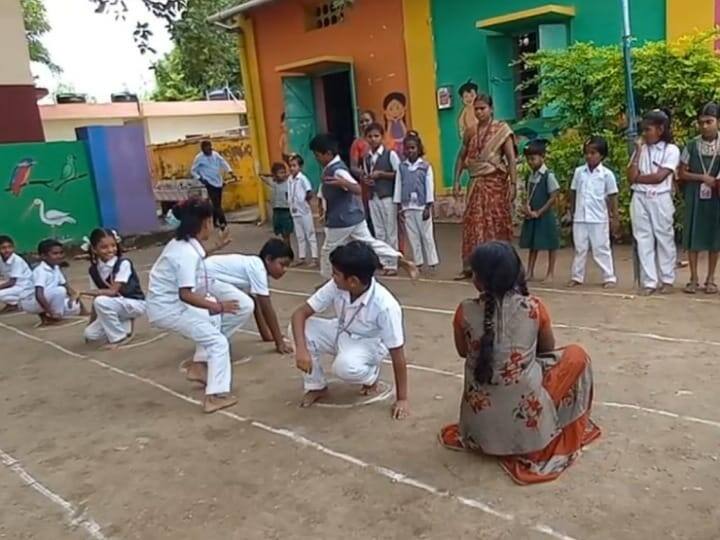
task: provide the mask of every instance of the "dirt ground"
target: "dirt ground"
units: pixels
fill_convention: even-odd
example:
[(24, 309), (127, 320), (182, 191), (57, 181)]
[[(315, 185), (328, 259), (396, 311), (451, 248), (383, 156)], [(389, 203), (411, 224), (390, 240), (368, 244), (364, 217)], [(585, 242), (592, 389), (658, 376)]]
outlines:
[[(204, 416), (197, 403), (203, 393), (185, 381), (177, 365), (192, 354), (192, 344), (174, 335), (164, 337), (140, 320), (134, 347), (118, 352), (100, 351), (83, 343), (80, 324), (64, 328), (36, 329), (33, 317), (22, 314), (1, 317), (2, 367), (0, 379), (0, 538), (17, 539), (391, 539), (711, 539), (720, 538), (720, 450), (718, 297), (634, 297), (628, 249), (616, 250), (621, 286), (609, 294), (592, 285), (575, 292), (563, 288), (570, 266), (570, 251), (561, 252), (558, 283), (533, 287), (549, 304), (560, 343), (581, 342), (592, 354), (596, 382), (594, 416), (604, 433), (557, 482), (533, 487), (516, 487), (492, 459), (446, 451), (436, 442), (438, 428), (457, 419), (462, 366), (453, 349), (450, 327), (451, 313), (461, 299), (475, 294), (471, 286), (447, 281), (458, 269), (459, 228), (441, 225), (437, 231), (444, 265), (433, 280), (412, 284), (403, 278), (385, 281), (405, 307), (412, 417), (399, 423), (389, 419), (390, 400), (359, 407), (356, 388), (332, 386), (332, 407), (297, 408), (302, 383), (290, 357), (281, 357), (249, 331), (233, 338), (234, 388), (241, 402), (226, 413)], [(293, 309), (321, 280), (315, 272), (293, 271), (274, 285), (273, 301), (285, 326)], [(234, 244), (227, 251), (256, 253), (269, 231), (249, 226), (233, 226)], [(137, 267), (147, 272), (160, 247), (130, 253)], [(75, 286), (86, 286), (86, 262), (73, 261), (68, 274)], [(385, 365), (382, 380), (392, 383), (392, 370)], [(688, 281), (684, 270), (677, 283)]]

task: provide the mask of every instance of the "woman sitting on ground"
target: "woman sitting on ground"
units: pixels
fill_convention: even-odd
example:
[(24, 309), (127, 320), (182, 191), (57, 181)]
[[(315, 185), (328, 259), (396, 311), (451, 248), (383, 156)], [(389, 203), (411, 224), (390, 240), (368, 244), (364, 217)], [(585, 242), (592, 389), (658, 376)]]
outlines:
[(573, 463), (581, 448), (600, 436), (600, 429), (589, 419), (594, 385), (589, 356), (580, 346), (572, 345), (557, 351), (549, 314), (543, 303), (528, 293), (523, 266), (513, 247), (505, 242), (490, 242), (477, 247), (471, 258), (474, 283), (481, 296), (463, 301), (457, 309), (453, 323), (455, 343), (459, 356), (466, 358), (464, 391), (461, 402), (460, 422), (443, 428), (440, 437), (443, 445), (454, 450), (472, 450), (499, 457), (501, 465), (516, 483), (524, 485), (554, 480)]

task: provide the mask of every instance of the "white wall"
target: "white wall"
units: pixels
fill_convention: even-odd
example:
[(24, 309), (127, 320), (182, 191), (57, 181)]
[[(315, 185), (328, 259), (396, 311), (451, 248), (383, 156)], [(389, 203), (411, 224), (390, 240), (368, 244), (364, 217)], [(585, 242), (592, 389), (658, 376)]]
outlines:
[(43, 120), (43, 125), (46, 141), (50, 142), (59, 141), (76, 141), (75, 128), (79, 127), (94, 126), (122, 126), (126, 122), (121, 118), (103, 118), (99, 119)]
[(146, 133), (150, 136), (149, 144), (156, 144), (175, 141), (184, 139), (187, 135), (210, 134), (240, 128), (240, 116), (234, 115), (219, 115), (175, 117), (146, 117), (147, 127)]

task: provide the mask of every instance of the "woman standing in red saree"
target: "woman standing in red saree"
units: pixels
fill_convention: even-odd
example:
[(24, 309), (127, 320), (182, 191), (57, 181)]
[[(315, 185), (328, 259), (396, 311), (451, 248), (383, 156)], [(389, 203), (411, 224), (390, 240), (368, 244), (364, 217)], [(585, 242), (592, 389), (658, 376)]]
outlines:
[(455, 167), (454, 194), (457, 199), (462, 195), (461, 178), (464, 170), (468, 171), (470, 178), (467, 188), (466, 205), (463, 221), (463, 233), (462, 248), (463, 270), (458, 279), (469, 279), (472, 274), (469, 263), (470, 256), (475, 248), (482, 243), (495, 240), (511, 241), (513, 236), (512, 219), (512, 206), (515, 198), (517, 178), (515, 145), (513, 132), (507, 124), (493, 119), (492, 97), (481, 93), (475, 100), (474, 109), (478, 122), (477, 126), (466, 131)]

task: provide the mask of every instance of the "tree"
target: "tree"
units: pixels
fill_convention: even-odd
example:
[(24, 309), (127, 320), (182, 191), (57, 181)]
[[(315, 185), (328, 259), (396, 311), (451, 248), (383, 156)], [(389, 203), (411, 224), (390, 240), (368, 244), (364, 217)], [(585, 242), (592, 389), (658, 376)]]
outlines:
[(47, 14), (42, 0), (21, 0), (21, 6), (23, 11), (24, 23), (28, 45), (30, 58), (31, 61), (40, 63), (46, 66), (54, 73), (59, 73), (63, 70), (56, 64), (52, 60), (49, 52), (41, 40), (42, 36), (52, 29), (47, 20)]
[(157, 87), (156, 90), (151, 94), (150, 99), (157, 101), (182, 101), (199, 99), (203, 97), (203, 92), (202, 88), (191, 85), (186, 78), (182, 66), (182, 62), (180, 49), (176, 47), (161, 60), (153, 65)]

